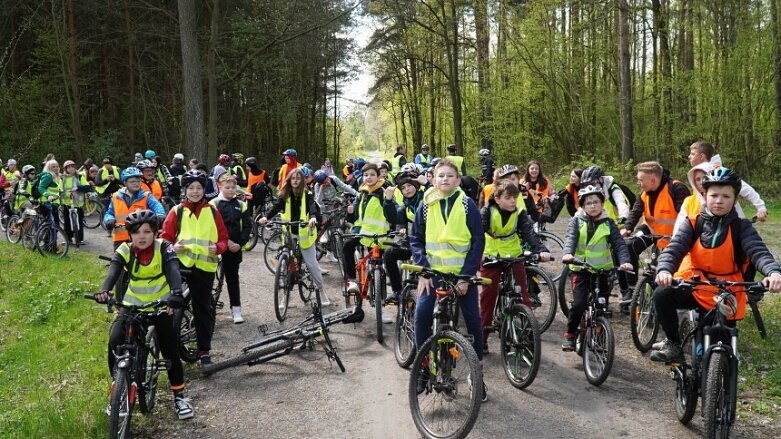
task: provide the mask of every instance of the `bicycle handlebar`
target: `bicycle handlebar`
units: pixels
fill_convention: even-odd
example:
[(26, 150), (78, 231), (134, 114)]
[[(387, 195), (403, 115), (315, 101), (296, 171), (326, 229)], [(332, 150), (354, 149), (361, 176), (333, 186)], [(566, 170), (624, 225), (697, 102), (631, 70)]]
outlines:
[(373, 240), (379, 240), (380, 238), (384, 238), (395, 237), (401, 235), (401, 232), (391, 231), (383, 234), (368, 234), (356, 233), (342, 234), (342, 237), (347, 239), (352, 238), (358, 237), (363, 238), (370, 238)]
[[(110, 295), (105, 303), (109, 306), (115, 306), (133, 311), (140, 311), (147, 308), (154, 308), (156, 309), (164, 307), (168, 304), (167, 300), (159, 299), (154, 301), (139, 305), (126, 305), (122, 302), (117, 300)], [(82, 296), (86, 299), (94, 300), (95, 302), (99, 303), (96, 298), (97, 294), (85, 294)]]
[(411, 264), (405, 264), (407, 263), (401, 265), (401, 269), (413, 272), (417, 272), (429, 275), (438, 276), (443, 278), (452, 283), (455, 281), (466, 281), (473, 285), (492, 285), (492, 279), (477, 276), (461, 275), (450, 273), (442, 272), (438, 270)]
[(599, 273), (605, 273), (610, 272), (614, 270), (618, 270), (630, 274), (636, 274), (636, 272), (628, 270), (624, 270), (620, 267), (614, 267), (607, 269), (601, 269), (597, 268), (590, 264), (586, 262), (581, 260), (576, 259), (570, 262), (567, 262), (567, 264), (578, 266), (586, 269), (592, 271)]
[(760, 282), (746, 282), (722, 280), (711, 278), (705, 281), (697, 279), (673, 279), (671, 285), (676, 288), (690, 288), (694, 289), (698, 286), (712, 286), (721, 289), (725, 289), (731, 287), (745, 287), (745, 292), (755, 299), (760, 300), (767, 291), (767, 288)]
[[(498, 265), (508, 265), (513, 264), (517, 262), (528, 262), (532, 264), (536, 264), (540, 262), (540, 255), (527, 252), (525, 254), (518, 257), (500, 257), (486, 256), (483, 265), (488, 267)], [(551, 254), (549, 261), (555, 261), (555, 259)]]

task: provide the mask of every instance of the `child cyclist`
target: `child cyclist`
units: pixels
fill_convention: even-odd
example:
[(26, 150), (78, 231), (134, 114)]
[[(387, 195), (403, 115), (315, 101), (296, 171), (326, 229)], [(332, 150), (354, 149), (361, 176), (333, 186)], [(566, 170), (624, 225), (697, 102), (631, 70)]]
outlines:
[[(179, 356), (178, 335), (173, 323), (172, 313), (174, 309), (183, 307), (184, 301), (178, 259), (172, 245), (160, 239), (155, 239), (159, 227), (158, 216), (151, 210), (144, 209), (131, 212), (124, 221), (131, 238), (132, 243), (121, 243), (116, 250), (100, 292), (96, 296), (96, 302), (105, 303), (111, 294), (111, 290), (119, 280), (122, 272), (128, 271), (130, 280), (122, 300), (125, 305), (139, 305), (160, 299), (167, 299), (169, 312), (152, 317), (150, 324), (155, 326), (162, 356), (169, 361), (168, 375), (170, 387), (174, 394), (174, 409), (179, 419), (185, 419), (194, 417), (194, 411), (188, 399), (184, 397), (184, 384), (183, 367)], [(114, 348), (122, 343), (127, 322), (127, 316), (123, 309), (117, 316), (110, 330), (108, 349), (108, 361), (109, 371), (112, 376), (115, 361)]]
[(320, 212), (314, 200), (314, 196), (306, 188), (306, 178), (311, 175), (311, 171), (304, 167), (298, 167), (287, 172), (284, 182), (280, 182), (281, 189), (278, 194), (278, 199), (268, 212), (257, 221), (260, 226), (264, 226), (269, 218), (273, 218), (277, 213), (282, 212), (281, 217), (283, 221), (301, 221), (309, 223), (306, 227), (291, 226), (291, 233), (298, 241), (304, 261), (310, 271), (316, 287), (320, 292), (322, 306), (332, 305), (325, 292), (323, 282), (322, 273), (316, 257), (316, 248), (315, 243), (317, 236), (316, 224), (320, 222)]
[[(696, 309), (707, 311), (715, 305), (716, 295), (712, 288), (699, 288), (692, 291), (682, 291), (671, 287), (673, 277), (689, 279), (694, 275), (699, 275), (704, 279), (711, 277), (733, 281), (743, 281), (745, 268), (749, 261), (766, 277), (761, 281), (772, 293), (781, 290), (781, 269), (749, 220), (739, 218), (735, 208), (736, 198), (741, 189), (741, 180), (734, 172), (724, 167), (708, 171), (701, 184), (705, 191), (705, 205), (698, 215), (692, 216), (681, 225), (659, 258), (656, 279), (658, 286), (654, 293), (654, 303), (658, 319), (667, 336), (660, 349), (650, 355), (651, 361), (666, 362), (682, 360), (683, 355), (678, 327), (677, 309)], [(734, 321), (743, 319), (747, 300), (745, 292), (739, 291), (734, 293), (738, 302), (737, 313), (729, 320)]]
[[(426, 192), (422, 203), (416, 213), (410, 240), (414, 264), (445, 272), (474, 276), (478, 271), (485, 244), (484, 233), (479, 212), (474, 202), (466, 196), (460, 188), (460, 175), (457, 166), (448, 159), (443, 159), (434, 167), (434, 188)], [(438, 285), (438, 279), (421, 277), (418, 284), (417, 293), (418, 297), (415, 314), (415, 344), (419, 349), (432, 334), (433, 314), (436, 298), (435, 290)], [(480, 319), (477, 287), (461, 280), (457, 285), (460, 309), (469, 334), (473, 337), (473, 346), (481, 363), (483, 357), (482, 328)], [(485, 384), (482, 393), (482, 402), (488, 401)]]
[[(531, 220), (525, 210), (519, 210), (517, 199), (519, 192), (518, 186), (507, 180), (501, 180), (497, 184), (488, 203), (481, 209), (481, 219), (483, 228), (485, 232), (485, 244), (484, 257), (520, 257), (523, 253), (523, 242), (531, 245), (532, 252), (540, 255), (541, 261), (546, 262), (550, 257), (548, 250), (540, 241), (533, 231)], [(483, 351), (487, 353), (487, 343), (489, 332), (484, 330), (493, 326), (494, 308), (496, 303), (500, 277), (503, 267), (482, 265), (480, 269), (481, 276), (492, 279), (492, 284), (483, 286), (480, 295), (480, 313), (483, 330)], [(516, 287), (520, 289), (524, 303), (531, 308), (531, 303), (527, 289), (525, 264), (517, 261), (513, 266), (513, 276)]]
[[(617, 253), (620, 269), (628, 271), (632, 269), (628, 250), (614, 221), (610, 219), (604, 207), (605, 196), (601, 188), (589, 185), (578, 191), (580, 210), (569, 222), (562, 259), (562, 263), (570, 263), (577, 259), (593, 266), (597, 269), (613, 269), (613, 253)], [(570, 265), (572, 286), (574, 299), (568, 318), (567, 328), (562, 346), (562, 351), (573, 351), (575, 347), (576, 331), (587, 305), (590, 285), (595, 274), (578, 266)], [(607, 276), (598, 276), (599, 287), (602, 295), (606, 300), (610, 296)]]

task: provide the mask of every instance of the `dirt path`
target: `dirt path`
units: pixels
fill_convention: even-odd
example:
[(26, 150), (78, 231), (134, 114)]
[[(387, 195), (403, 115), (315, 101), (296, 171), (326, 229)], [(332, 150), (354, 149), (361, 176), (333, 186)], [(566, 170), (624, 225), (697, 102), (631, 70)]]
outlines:
[[(168, 392), (160, 392), (162, 404), (155, 414), (158, 420), (150, 428), (166, 437), (232, 438), (350, 437), (371, 438), (407, 438), (419, 436), (412, 421), (407, 400), (409, 373), (395, 365), (390, 335), (385, 346), (374, 340), (375, 324), (373, 313), (369, 313), (362, 324), (334, 326), (332, 334), (347, 371), (343, 375), (335, 365), (331, 366), (321, 350), (304, 354), (293, 354), (253, 368), (241, 367), (227, 370), (203, 379), (195, 366), (187, 366), (188, 392), (196, 408), (196, 418), (179, 423), (168, 408), (171, 402)], [(687, 428), (676, 421), (672, 400), (673, 385), (666, 367), (654, 365), (635, 350), (629, 334), (627, 318), (616, 313), (613, 319), (617, 344), (616, 359), (610, 376), (601, 387), (593, 387), (586, 380), (579, 356), (560, 351), (560, 339), (566, 321), (559, 312), (551, 328), (543, 336), (542, 363), (535, 381), (526, 391), (519, 391), (508, 384), (500, 365), (499, 347), (494, 337), (490, 343), (491, 352), (485, 359), (485, 377), (490, 400), (482, 406), (478, 420), (470, 436), (476, 438), (527, 437), (660, 437), (693, 438), (702, 435), (702, 422), (698, 414)], [(272, 279), (262, 262), (261, 244), (254, 250), (246, 254), (241, 268), (242, 306), (246, 323), (239, 325), (232, 324), (225, 292), (226, 308), (218, 311), (212, 355), (216, 361), (239, 352), (241, 347), (258, 337), (257, 326), (266, 323), (270, 329), (280, 328), (273, 314)], [(781, 437), (781, 425), (757, 419), (738, 419), (738, 438)], [(326, 277), (327, 291), (332, 300), (341, 304), (337, 265), (322, 263), (333, 274)], [(112, 247), (106, 236), (90, 231), (86, 251), (109, 253)], [(303, 319), (307, 309), (296, 296), (285, 327)], [(392, 333), (392, 325), (385, 325), (386, 334)]]

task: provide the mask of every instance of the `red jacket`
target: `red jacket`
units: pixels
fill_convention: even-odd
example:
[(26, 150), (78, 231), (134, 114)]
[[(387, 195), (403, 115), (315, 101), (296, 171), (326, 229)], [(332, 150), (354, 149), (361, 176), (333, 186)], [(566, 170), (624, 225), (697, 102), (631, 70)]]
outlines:
[[(174, 207), (169, 212), (163, 224), (161, 238), (171, 243), (175, 243), (178, 232), (178, 218), (176, 213), (179, 207)], [(221, 254), (227, 251), (229, 235), (221, 215), (217, 209), (213, 209), (214, 218), (218, 234), (218, 240), (216, 244), (217, 249), (216, 254)], [(182, 204), (189, 209), (193, 211), (196, 218), (200, 215), (200, 209), (212, 207), (204, 200), (194, 205), (188, 201), (184, 201)]]

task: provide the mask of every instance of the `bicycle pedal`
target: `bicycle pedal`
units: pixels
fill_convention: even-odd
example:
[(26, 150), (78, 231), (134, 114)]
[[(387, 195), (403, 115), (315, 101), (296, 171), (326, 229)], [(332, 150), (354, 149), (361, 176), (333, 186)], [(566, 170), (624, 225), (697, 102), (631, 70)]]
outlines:
[(267, 334), (268, 330), (268, 325), (266, 324), (262, 324), (258, 326), (257, 329), (260, 334), (264, 336)]
[(216, 304), (216, 309), (223, 309), (224, 307), (224, 302), (220, 301), (219, 300)]

